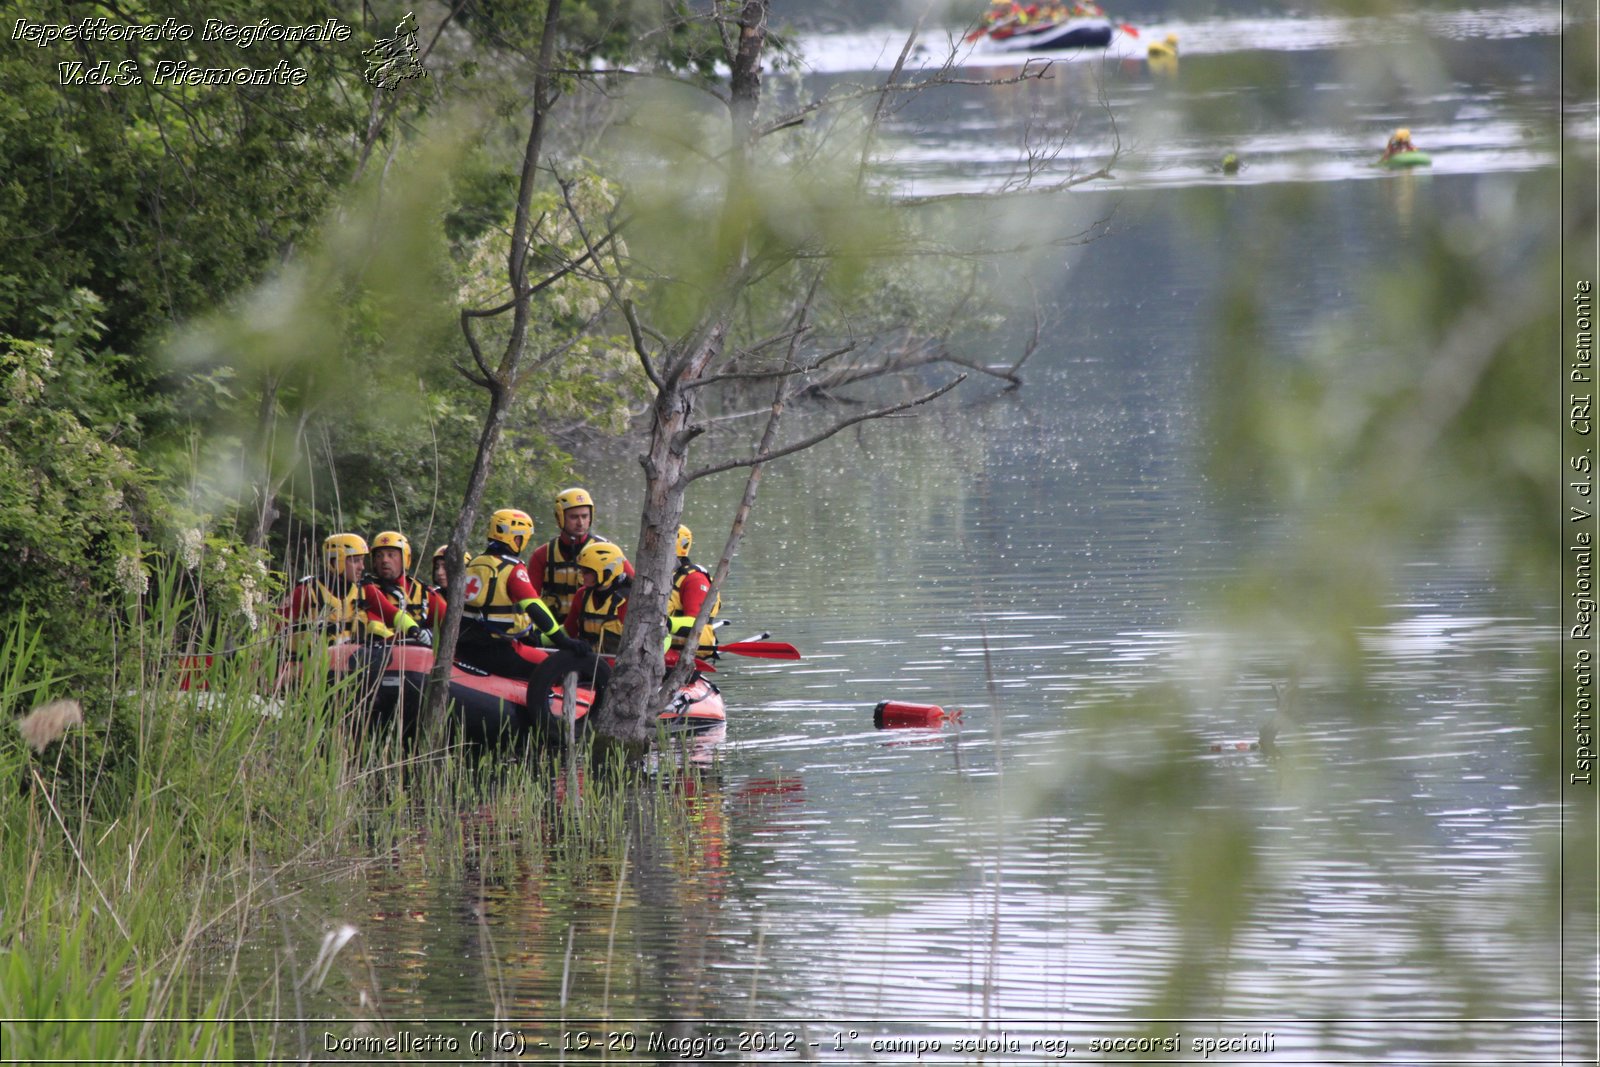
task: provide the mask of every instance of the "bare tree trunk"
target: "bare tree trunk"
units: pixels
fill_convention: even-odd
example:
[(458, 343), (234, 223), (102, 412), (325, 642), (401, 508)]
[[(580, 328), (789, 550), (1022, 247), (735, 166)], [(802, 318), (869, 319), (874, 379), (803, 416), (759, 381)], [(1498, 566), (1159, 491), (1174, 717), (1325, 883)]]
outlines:
[(635, 575), (629, 596), (628, 619), (603, 708), (602, 727), (607, 736), (631, 746), (643, 743), (651, 736), (658, 686), (663, 673), (666, 612), (675, 560), (674, 536), (682, 516), (688, 479), (688, 443), (701, 432), (693, 421), (693, 393), (683, 384), (704, 375), (706, 367), (720, 354), (727, 327), (725, 317), (699, 336), (681, 375), (664, 380), (655, 402), (648, 451), (639, 458), (645, 472), (646, 488), (639, 547), (633, 560)]
[[(760, 201), (757, 146), (765, 135), (804, 119), (782, 119), (763, 129), (757, 125), (761, 88), (760, 64), (766, 41), (769, 0), (742, 0), (718, 7), (717, 20), (730, 70), (728, 106), (731, 135), (723, 209), (710, 245), (722, 258), (719, 282), (699, 312), (697, 325), (672, 341), (639, 326), (630, 303), (624, 303), (634, 347), (656, 392), (646, 451), (640, 458), (646, 482), (633, 587), (611, 686), (596, 726), (601, 735), (634, 750), (654, 734), (655, 716), (692, 669), (692, 657), (686, 656), (669, 675), (664, 669), (663, 642), (674, 561), (672, 543), (689, 485), (699, 478), (738, 467), (753, 468), (700, 617), (690, 629), (691, 643), (704, 623), (747, 524), (766, 462), (813, 447), (849, 426), (893, 416), (931, 402), (960, 385), (966, 375), (918, 391), (908, 399), (842, 416), (804, 437), (779, 445), (776, 432), (787, 402), (815, 387), (825, 366), (858, 346), (848, 339), (833, 351), (802, 352), (813, 301), (820, 293), (825, 274), (819, 272), (785, 328), (741, 351), (740, 314), (748, 288), (802, 258), (828, 259), (830, 237), (822, 232), (792, 248), (766, 239), (756, 246), (750, 205)], [(688, 448), (706, 427), (696, 420), (696, 398), (713, 382), (777, 379), (767, 430), (749, 455), (690, 469)], [(943, 350), (943, 331), (930, 340), (895, 351), (878, 346), (864, 363), (835, 371), (845, 382), (892, 376), (911, 383), (919, 369), (949, 363), (1015, 380), (1016, 365), (1007, 372), (976, 366)], [(916, 40), (913, 34), (880, 94), (861, 153), (855, 191), (864, 196), (874, 134), (890, 107), (890, 94), (920, 91), (921, 85), (906, 85), (900, 76)], [(787, 336), (790, 344), (783, 358), (763, 354)], [(1015, 80), (1039, 77), (1027, 68)]]
[(757, 462), (751, 465), (743, 493), (721, 555), (711, 577), (710, 584), (702, 605), (685, 639), (685, 653), (669, 672), (657, 696), (657, 702), (664, 706), (674, 692), (687, 682), (694, 665), (694, 657), (687, 653), (694, 647), (703, 628), (709, 621), (710, 614), (720, 595), (721, 588), (742, 538), (763, 477), (765, 464), (761, 459), (770, 452), (785, 410), (786, 382), (780, 382), (770, 410), (768, 421), (756, 451)]
[(518, 374), (526, 345), (532, 293), (527, 281), (528, 240), (532, 227), (532, 200), (548, 114), (555, 101), (550, 82), (562, 0), (548, 0), (532, 97), (534, 109), (521, 172), (517, 208), (510, 240), (508, 275), (513, 298), (511, 331), (497, 369), (490, 371), (471, 327), (475, 316), (464, 310), (461, 324), (478, 373), (466, 373), (490, 393), (490, 405), (460, 510), (451, 532), (446, 560), (449, 583), (446, 613), (437, 636), (434, 665), (419, 722), (424, 733), (441, 732), (446, 721), (449, 680), (463, 606), (465, 571), (460, 551), (470, 545), (483, 495), (515, 394)]
[(673, 540), (683, 512), (685, 491), (689, 483), (688, 446), (704, 429), (694, 421), (695, 386), (722, 354), (746, 265), (745, 235), (749, 226), (741, 192), (749, 178), (748, 154), (760, 95), (760, 62), (766, 39), (769, 0), (746, 0), (737, 18), (737, 34), (728, 38), (730, 70), (730, 113), (733, 147), (725, 199), (724, 246), (739, 250), (728, 265), (722, 291), (712, 297), (695, 331), (669, 351), (657, 385), (648, 450), (640, 459), (645, 472), (646, 488), (628, 617), (599, 724), (604, 735), (632, 749), (644, 745), (652, 734), (664, 669), (665, 614), (675, 561)]

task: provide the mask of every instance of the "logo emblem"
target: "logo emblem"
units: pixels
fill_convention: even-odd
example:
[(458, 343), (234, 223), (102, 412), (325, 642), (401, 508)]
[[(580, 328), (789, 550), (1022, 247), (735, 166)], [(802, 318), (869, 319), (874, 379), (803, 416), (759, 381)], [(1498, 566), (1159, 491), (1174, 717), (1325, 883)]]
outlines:
[(472, 600), (478, 598), (482, 592), (483, 588), (483, 583), (481, 577), (477, 575), (468, 575), (465, 584), (465, 595), (468, 600)]

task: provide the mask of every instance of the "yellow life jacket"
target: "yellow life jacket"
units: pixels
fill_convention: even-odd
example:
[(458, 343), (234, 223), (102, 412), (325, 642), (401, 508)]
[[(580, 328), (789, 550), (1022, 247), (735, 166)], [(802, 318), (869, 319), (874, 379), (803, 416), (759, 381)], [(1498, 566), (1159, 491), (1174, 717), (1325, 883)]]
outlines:
[[(699, 565), (682, 560), (676, 569), (667, 608), (671, 633), (671, 647), (681, 651), (685, 646), (688, 626), (692, 624), (694, 618), (683, 609), (682, 584), (689, 574), (696, 573), (710, 577), (709, 571)], [(703, 656), (709, 655), (716, 650), (716, 640), (713, 626), (720, 610), (720, 593), (713, 602), (707, 624), (700, 630), (697, 655)]]
[(316, 574), (301, 578), (297, 584), (307, 590), (314, 606), (311, 614), (294, 621), (293, 627), (297, 632), (293, 641), (294, 648), (300, 650), (318, 645), (326, 646), (347, 638), (357, 638), (364, 630), (362, 623), (365, 609), (360, 583), (351, 583), (343, 593), (334, 590)]
[(431, 624), (429, 588), (420, 582), (407, 576), (400, 579), (406, 583), (403, 590), (393, 585), (386, 585), (376, 582), (372, 583), (394, 603), (397, 609), (405, 611), (420, 624), (427, 625)]
[[(431, 628), (433, 624), (430, 614), (430, 602), (427, 586), (407, 575), (398, 580), (406, 583), (403, 589), (397, 584), (387, 584), (377, 581), (371, 583), (377, 591), (390, 600), (398, 611), (404, 611), (421, 626)], [(388, 625), (377, 619), (363, 619), (369, 636), (388, 638), (395, 635)]]
[(618, 615), (627, 598), (619, 595), (613, 590), (598, 592), (591, 590), (584, 600), (579, 617), (582, 637), (587, 641), (601, 654), (613, 654), (619, 649), (623, 625)]
[(466, 567), (463, 620), (481, 627), (497, 637), (505, 637), (525, 629), (530, 623), (529, 616), (520, 610), (511, 599), (507, 586), (510, 572), (520, 565), (520, 560), (485, 552), (473, 558)]
[(572, 603), (582, 588), (582, 576), (576, 560), (583, 547), (592, 542), (609, 542), (605, 537), (591, 534), (568, 554), (559, 536), (546, 545), (544, 571), (541, 586), (541, 596), (557, 619), (565, 620)]

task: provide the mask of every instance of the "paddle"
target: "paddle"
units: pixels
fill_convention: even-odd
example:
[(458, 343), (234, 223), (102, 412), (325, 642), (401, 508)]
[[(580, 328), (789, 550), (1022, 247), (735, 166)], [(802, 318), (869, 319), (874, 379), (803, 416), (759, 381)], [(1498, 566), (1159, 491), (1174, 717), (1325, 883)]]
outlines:
[[(704, 673), (715, 673), (717, 669), (708, 662), (697, 657), (695, 661), (696, 669)], [(669, 667), (676, 666), (679, 659), (679, 651), (670, 649), (665, 652), (665, 664)]]
[(791, 660), (797, 660), (802, 658), (798, 649), (791, 644), (773, 641), (741, 641), (718, 646), (717, 652), (760, 658)]
[[(702, 659), (695, 658), (696, 669), (703, 673), (716, 673), (716, 668), (710, 663)], [(680, 654), (675, 650), (668, 649), (665, 653), (665, 664), (670, 668), (677, 664)], [(609, 655), (603, 657), (609, 665), (614, 666), (616, 657)]]

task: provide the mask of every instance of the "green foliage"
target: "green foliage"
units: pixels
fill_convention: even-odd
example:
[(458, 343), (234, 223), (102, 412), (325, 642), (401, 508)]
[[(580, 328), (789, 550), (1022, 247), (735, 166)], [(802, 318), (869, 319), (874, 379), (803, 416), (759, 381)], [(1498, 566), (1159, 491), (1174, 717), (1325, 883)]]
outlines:
[(174, 995), (166, 977), (140, 967), (130, 942), (104, 938), (89, 914), (66, 916), (45, 937), (9, 939), (0, 962), (0, 1016), (8, 1020), (0, 1028), (7, 1056), (21, 1062), (62, 1061), (92, 1063), (136, 1062), (154, 1057), (166, 1062), (214, 1063), (234, 1058), (233, 1027), (227, 1022), (220, 993), (192, 1005), (183, 992)]
[[(490, 307), (504, 303), (508, 218), (485, 214), (497, 206), (488, 175), (511, 181), (484, 150), (482, 130), (470, 151), (454, 136), (424, 139), (399, 154), (380, 186), (374, 181), (281, 275), (185, 332), (177, 347), (197, 401), (193, 409), (215, 425), (198, 476), (196, 510), (224, 516), (240, 498), (240, 472), (269, 474), (286, 488), (283, 501), (295, 525), (321, 536), (336, 529), (401, 529), (420, 544), (448, 527), (481, 433), (485, 394), (457, 370), (472, 365), (458, 326), (458, 308)], [(490, 495), (532, 506), (569, 473), (561, 441), (580, 431), (618, 432), (638, 397), (637, 368), (625, 344), (593, 324), (608, 295), (599, 283), (574, 273), (544, 290), (535, 298), (529, 341), (534, 356), (576, 339), (567, 357), (539, 371), (537, 386), (523, 389), (508, 429), (508, 450), (490, 485)], [(583, 250), (583, 238), (563, 216), (555, 194), (544, 194), (536, 206), (546, 221), (537, 235), (533, 266), (536, 278)], [(573, 180), (572, 198), (600, 220), (614, 205), (602, 182), (581, 175)], [(496, 362), (509, 330), (503, 318), (478, 320), (486, 360)], [(464, 159), (474, 201), (461, 212), (446, 177)], [(268, 411), (259, 408), (263, 390), (273, 399)], [(233, 429), (255, 422), (254, 433)], [(471, 126), (460, 116), (457, 131)]]
[[(114, 21), (156, 25), (168, 17), (197, 29), (192, 39), (98, 44), (15, 45), (0, 60), (0, 77), (10, 89), (0, 107), (0, 147), (9, 164), (0, 195), (0, 225), (9, 236), (0, 263), (0, 333), (36, 337), (49, 322), (40, 313), (76, 288), (88, 288), (106, 297), (106, 341), (115, 351), (145, 353), (149, 339), (181, 316), (201, 311), (269, 269), (320, 214), (340, 181), (347, 179), (365, 117), (360, 99), (362, 38), (317, 48), (262, 40), (243, 50), (225, 41), (204, 42), (199, 31), (209, 17), (243, 25), (263, 18), (286, 24), (314, 23), (330, 15), (356, 16), (317, 0), (181, 2), (150, 5), (138, 0), (106, 14)], [(157, 81), (157, 63), (188, 62), (201, 67), (272, 67), (279, 59), (308, 72), (304, 86), (197, 86)], [(62, 84), (59, 61), (133, 63), (144, 83), (108, 86)], [(36, 24), (67, 24), (86, 16), (82, 7), (54, 0), (23, 0), (8, 12)]]
[[(359, 29), (349, 42), (310, 46), (259, 39), (248, 48), (202, 38), (207, 19), (243, 26), (261, 20), (293, 25), (359, 15), (310, 0), (277, 0), (264, 4), (224, 3), (129, 4), (104, 13), (109, 22), (159, 26), (164, 20), (196, 30), (190, 40), (19, 44), (0, 59), (0, 77), (10, 89), (0, 107), (0, 146), (10, 166), (0, 187), (0, 224), (9, 236), (0, 253), (0, 361), (6, 399), (0, 410), (0, 542), (6, 549), (0, 575), (15, 600), (36, 604), (52, 655), (72, 659), (78, 675), (109, 670), (103, 627), (84, 625), (112, 611), (134, 612), (148, 581), (147, 545), (174, 542), (183, 529), (216, 536), (215, 507), (191, 508), (175, 486), (194, 475), (179, 443), (204, 407), (194, 396), (260, 402), (242, 394), (235, 367), (211, 367), (182, 404), (154, 349), (175, 320), (201, 312), (271, 271), (308, 231), (349, 176), (368, 121)], [(280, 61), (307, 72), (304, 86), (197, 86), (158, 76), (158, 64), (269, 68)], [(256, 569), (254, 560), (197, 575), (200, 584), (245, 608)], [(55, 0), (27, 0), (7, 12), (36, 26), (73, 24), (95, 13)], [(104, 60), (130, 80), (107, 86), (64, 82), (58, 63)]]
[[(0, 772), (8, 787), (0, 792), (0, 1003), (7, 1054), (26, 1060), (75, 1055), (92, 1062), (128, 1062), (152, 1057), (211, 1062), (230, 1056), (233, 1019), (241, 1008), (231, 981), (204, 983), (202, 931), (222, 920), (243, 928), (259, 857), (315, 852), (351, 822), (361, 800), (348, 787), (349, 746), (337, 719), (348, 698), (314, 678), (293, 689), (294, 702), (264, 698), (275, 690), (279, 664), (275, 643), (248, 644), (243, 626), (224, 627), (215, 637), (235, 650), (203, 666), (184, 655), (195, 613), (188, 573), (176, 566), (158, 573), (139, 624), (109, 627), (122, 654), (114, 686), (91, 692), (50, 671), (42, 633), (25, 612), (9, 617), (0, 632)], [(50, 740), (25, 742), (14, 716), (50, 696), (80, 698), (84, 720)], [(128, 1020), (89, 1025), (87, 1019)]]
[[(428, 90), (378, 95), (365, 83), (361, 49), (403, 12), (287, 0), (224, 3), (124, 6), (108, 17), (120, 24), (312, 24), (331, 17), (357, 29), (351, 40), (305, 46), (261, 39), (246, 49), (225, 41), (141, 40), (102, 48), (145, 80), (124, 86), (62, 85), (56, 63), (64, 58), (100, 59), (101, 44), (16, 47), (0, 63), (10, 93), (0, 107), (0, 144), (14, 163), (0, 187), (0, 223), (11, 236), (0, 256), (0, 335), (9, 400), (0, 445), (0, 544), (12, 546), (0, 573), (19, 597), (51, 609), (52, 648), (74, 641), (79, 613), (129, 607), (144, 584), (150, 544), (183, 554), (197, 580), (196, 603), (256, 618), (267, 591), (257, 554), (229, 549), (227, 542), (258, 543), (255, 510), (276, 503), (273, 548), (281, 554), (336, 528), (402, 528), (427, 541), (444, 526), (479, 439), (483, 395), (455, 370), (467, 358), (456, 319), (458, 299), (489, 299), (504, 268), (504, 243), (484, 236), (508, 219), (522, 148), (519, 59), (537, 43), (541, 4), (475, 4), (455, 17), (476, 43), (469, 60), (446, 47), (429, 64)], [(544, 388), (524, 392), (491, 493), (529, 503), (570, 474), (565, 446), (583, 432), (617, 430), (637, 401), (637, 369), (604, 329), (586, 337)], [(563, 44), (579, 67), (591, 57), (707, 71), (717, 38), (683, 7), (596, 0), (570, 4)], [(304, 86), (204, 86), (157, 81), (157, 63), (268, 67), (281, 60), (308, 73)], [(553, 348), (589, 320), (598, 287), (572, 279), (541, 298), (534, 345)], [(402, 125), (436, 107), (444, 90), (485, 110), (450, 114), (403, 146)], [(71, 23), (83, 14), (58, 0), (28, 0), (12, 14), (38, 26)], [(585, 178), (577, 191), (600, 215), (615, 211), (616, 194)], [(179, 322), (176, 366), (153, 357)], [(570, 253), (579, 243), (573, 232), (549, 235), (551, 253)]]
[[(140, 505), (146, 501), (152, 480), (118, 439), (136, 428), (123, 413), (124, 391), (112, 382), (91, 346), (98, 336), (100, 301), (90, 292), (76, 291), (69, 306), (57, 309), (49, 341), (0, 336), (0, 385), (6, 396), (0, 407), (0, 546), (0, 578), (15, 603), (36, 605), (49, 625), (53, 644), (76, 636), (85, 615), (94, 615), (124, 595), (140, 594), (146, 581), (140, 561), (141, 531)], [(57, 609), (68, 602), (74, 606), (72, 615)]]

